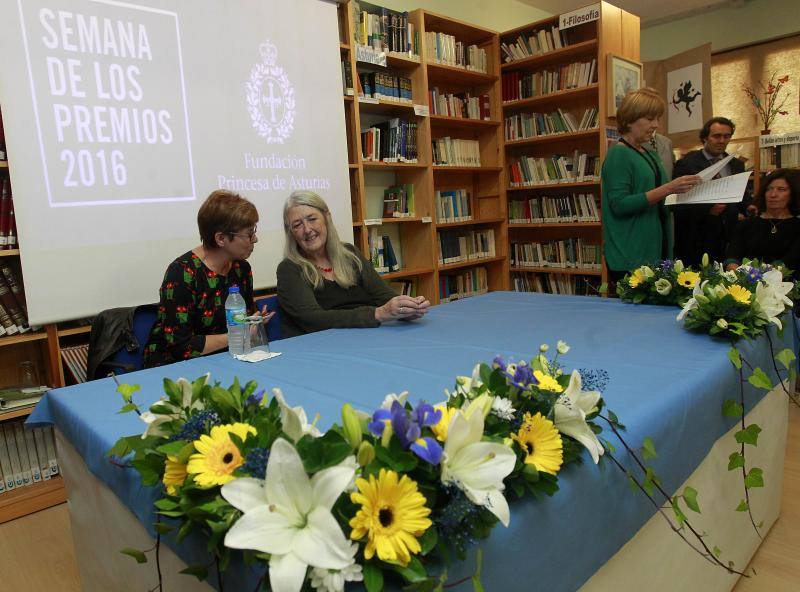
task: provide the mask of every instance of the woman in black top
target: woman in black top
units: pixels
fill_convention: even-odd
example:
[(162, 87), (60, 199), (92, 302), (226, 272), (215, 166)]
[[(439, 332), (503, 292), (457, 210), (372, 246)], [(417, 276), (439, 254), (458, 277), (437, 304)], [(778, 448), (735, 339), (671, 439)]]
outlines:
[(363, 258), (353, 246), (340, 241), (327, 205), (319, 195), (310, 191), (296, 191), (289, 196), (284, 206), (285, 246), (285, 258), (279, 265), (277, 271), (277, 285), (278, 299), (281, 310), (282, 334), (286, 337), (332, 328), (375, 327), (389, 320), (413, 320), (425, 315), (430, 304), (424, 296), (413, 297), (395, 294), (378, 275), (369, 261)]
[(754, 259), (767, 263), (781, 262), (792, 270), (800, 269), (800, 218), (797, 218), (800, 195), (800, 186), (796, 177), (792, 172), (785, 169), (777, 169), (765, 178), (755, 202), (761, 214), (757, 217), (747, 219), (738, 224), (728, 248), (726, 264), (728, 269), (736, 268), (743, 258)]

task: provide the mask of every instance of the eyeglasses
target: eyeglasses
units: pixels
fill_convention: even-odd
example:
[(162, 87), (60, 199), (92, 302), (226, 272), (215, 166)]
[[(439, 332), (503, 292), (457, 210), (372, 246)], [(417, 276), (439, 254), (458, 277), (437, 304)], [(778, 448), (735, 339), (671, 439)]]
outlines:
[(257, 233), (257, 225), (254, 225), (250, 230), (244, 233), (227, 233), (231, 237), (238, 237), (243, 238), (253, 243), (256, 237)]

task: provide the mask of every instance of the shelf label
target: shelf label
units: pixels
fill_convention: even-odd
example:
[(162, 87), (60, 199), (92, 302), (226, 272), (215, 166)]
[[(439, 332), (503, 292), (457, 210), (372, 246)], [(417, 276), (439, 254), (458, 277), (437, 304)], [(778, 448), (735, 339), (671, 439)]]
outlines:
[(800, 133), (793, 133), (780, 134), (766, 135), (759, 136), (759, 147), (763, 148), (782, 145), (795, 144), (800, 143)]
[(364, 226), (382, 225), (382, 219), (380, 218), (374, 218), (372, 219), (365, 219), (364, 222)]
[(387, 58), (385, 52), (380, 52), (369, 46), (356, 45), (356, 61), (368, 63), (384, 67), (387, 67)]
[(380, 103), (380, 99), (371, 97), (361, 97), (361, 95), (358, 99), (358, 103), (378, 104)]
[(559, 20), (559, 29), (563, 30), (593, 21), (599, 20), (600, 14), (600, 3), (586, 6), (570, 12), (560, 15)]
[(429, 107), (426, 105), (414, 104), (414, 111), (415, 115), (425, 117), (429, 116)]
[(424, 223), (431, 223), (432, 221), (432, 220), (431, 216), (423, 216), (420, 220)]

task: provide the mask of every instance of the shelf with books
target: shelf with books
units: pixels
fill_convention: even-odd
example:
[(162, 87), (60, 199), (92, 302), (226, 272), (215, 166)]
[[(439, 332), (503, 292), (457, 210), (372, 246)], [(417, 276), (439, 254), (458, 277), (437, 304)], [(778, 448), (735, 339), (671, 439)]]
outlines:
[(521, 229), (548, 229), (571, 228), (601, 228), (601, 222), (572, 222), (550, 223), (519, 223), (509, 222), (508, 226), (510, 230), (511, 228)]
[(590, 181), (557, 183), (536, 184), (517, 186), (510, 186), (506, 188), (506, 191), (522, 191), (539, 190), (543, 189), (548, 190), (562, 188), (599, 187), (601, 181), (597, 180)]
[(28, 486), (7, 491), (0, 496), (0, 524), (38, 511), (64, 502), (68, 499), (62, 476), (58, 475), (46, 481), (42, 481)]
[(456, 270), (471, 266), (484, 265), (491, 263), (498, 263), (502, 262), (507, 258), (504, 256), (495, 256), (493, 257), (486, 257), (471, 259), (464, 261), (442, 265), (438, 267), (438, 272), (447, 272), (452, 270)]
[(558, 92), (544, 94), (523, 99), (519, 99), (503, 101), (503, 109), (507, 112), (518, 109), (536, 107), (554, 104), (557, 105), (569, 104), (571, 102), (585, 102), (594, 99), (596, 101), (599, 87), (599, 83), (593, 83), (587, 86)]
[(601, 270), (586, 268), (573, 268), (551, 267), (537, 267), (515, 266), (510, 268), (512, 272), (525, 272), (538, 273), (555, 274), (578, 275), (600, 276), (602, 274)]
[(397, 271), (383, 274), (380, 276), (387, 281), (402, 278), (412, 277), (432, 274), (434, 270), (433, 268), (421, 268), (417, 269), (413, 268), (405, 268)]
[(495, 217), (497, 218), (474, 219), (452, 222), (439, 222), (435, 225), (437, 229), (448, 228), (455, 228), (480, 225), (485, 224), (491, 225), (504, 223), (507, 220), (503, 217)]
[(580, 42), (549, 52), (509, 62), (505, 62), (501, 64), (501, 70), (505, 72), (514, 70), (525, 71), (536, 70), (557, 63), (572, 59), (580, 56), (596, 54), (598, 49), (598, 39), (590, 39), (585, 41)]
[(19, 256), (20, 253), (19, 249), (9, 249), (7, 250), (0, 250), (0, 257), (14, 257)]
[(358, 99), (360, 113), (391, 114), (398, 114), (398, 116), (407, 116), (409, 112), (413, 113), (414, 109), (413, 103), (407, 103), (384, 99), (380, 99), (368, 100), (363, 97)]
[(440, 115), (430, 115), (429, 120), (432, 127), (451, 127), (474, 128), (494, 128), (502, 124), (499, 120), (474, 119), (463, 117), (452, 117)]
[(591, 129), (573, 132), (546, 134), (518, 140), (506, 140), (506, 147), (525, 146), (536, 144), (550, 144), (560, 142), (569, 142), (574, 140), (587, 139), (594, 139), (600, 133), (598, 128)]

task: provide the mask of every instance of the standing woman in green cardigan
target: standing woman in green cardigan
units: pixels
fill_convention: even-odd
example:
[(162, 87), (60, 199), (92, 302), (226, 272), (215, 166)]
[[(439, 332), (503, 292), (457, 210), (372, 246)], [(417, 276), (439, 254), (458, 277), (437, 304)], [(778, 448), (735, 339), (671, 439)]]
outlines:
[(619, 142), (608, 150), (602, 169), (602, 221), (604, 237), (604, 253), (611, 278), (617, 282), (629, 270), (641, 265), (672, 257), (672, 232), (668, 213), (662, 201), (669, 195), (688, 191), (701, 181), (697, 175), (686, 175), (670, 181), (657, 154), (649, 149), (649, 143), (658, 126), (665, 109), (664, 100), (650, 87), (628, 93), (617, 110), (617, 127), (622, 136)]

